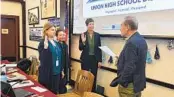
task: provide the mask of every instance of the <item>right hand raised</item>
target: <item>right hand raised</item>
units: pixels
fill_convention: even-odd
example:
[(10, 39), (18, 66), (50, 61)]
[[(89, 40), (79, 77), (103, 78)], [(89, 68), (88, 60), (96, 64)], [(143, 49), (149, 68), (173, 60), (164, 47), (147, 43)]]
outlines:
[(81, 35), (82, 42), (85, 43), (86, 39), (86, 36), (83, 32)]
[(44, 48), (47, 49), (48, 47), (48, 38), (49, 37), (45, 36), (44, 43)]

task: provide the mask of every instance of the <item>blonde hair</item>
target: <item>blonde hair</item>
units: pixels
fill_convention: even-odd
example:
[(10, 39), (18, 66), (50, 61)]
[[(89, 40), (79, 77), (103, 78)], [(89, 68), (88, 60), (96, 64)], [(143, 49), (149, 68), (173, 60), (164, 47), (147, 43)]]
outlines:
[(49, 22), (47, 22), (44, 24), (43, 31), (43, 38), (45, 38), (46, 34), (47, 36), (46, 31), (52, 27), (56, 27), (54, 25)]

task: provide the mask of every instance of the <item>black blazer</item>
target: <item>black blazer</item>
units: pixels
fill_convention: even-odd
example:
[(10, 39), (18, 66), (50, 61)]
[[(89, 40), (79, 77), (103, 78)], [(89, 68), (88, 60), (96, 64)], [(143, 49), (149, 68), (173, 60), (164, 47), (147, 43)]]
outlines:
[[(101, 49), (98, 47), (101, 46), (101, 41), (99, 33), (95, 32), (94, 33), (94, 47), (95, 45), (94, 50), (94, 54), (96, 58), (96, 59), (98, 62), (102, 62), (102, 56)], [(85, 46), (82, 42), (81, 36), (80, 35), (79, 44), (79, 50), (82, 51), (80, 59), (82, 60), (80, 61), (84, 61), (84, 60), (89, 54), (89, 48), (88, 37), (86, 37), (86, 39)], [(83, 33), (87, 36), (87, 32)]]
[[(40, 42), (38, 47), (39, 55), (40, 64), (39, 69), (39, 74), (38, 79), (39, 83), (40, 83), (44, 86), (50, 90), (52, 89), (52, 80), (54, 80), (52, 76), (53, 76), (53, 72), (52, 53), (50, 50), (51, 49), (44, 49), (44, 39), (42, 39), (41, 42)], [(57, 41), (58, 46), (60, 46), (60, 45)]]
[(39, 83), (40, 83), (46, 87), (46, 88), (51, 89), (51, 85), (52, 79), (53, 71), (52, 67), (53, 69), (52, 62), (52, 54), (50, 50), (51, 49), (44, 49), (44, 38), (39, 44), (38, 48), (39, 54), (40, 65), (39, 68), (39, 74), (38, 79)]
[[(65, 43), (61, 44), (63, 45), (62, 49), (62, 53), (64, 53), (65, 53), (65, 60), (62, 61), (65, 61), (65, 65), (64, 63), (62, 67), (64, 70), (66, 80), (66, 84), (68, 80), (69, 82), (69, 77), (68, 79), (69, 75), (69, 71), (70, 65), (69, 58), (68, 49), (68, 45)], [(64, 50), (63, 51), (63, 49), (64, 49)], [(63, 55), (64, 55), (64, 54), (63, 54)]]
[(136, 93), (142, 91), (146, 86), (146, 78), (145, 73), (147, 49), (147, 44), (144, 38), (137, 32), (129, 38), (126, 43), (119, 57), (119, 59), (117, 65), (119, 79), (118, 79), (120, 84), (127, 87), (128, 83), (133, 83), (134, 87), (135, 94)]

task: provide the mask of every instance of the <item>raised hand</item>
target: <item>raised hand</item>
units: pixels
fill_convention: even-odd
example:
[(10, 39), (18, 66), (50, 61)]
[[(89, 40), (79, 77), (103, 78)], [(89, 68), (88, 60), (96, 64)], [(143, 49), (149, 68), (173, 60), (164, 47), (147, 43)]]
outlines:
[(85, 43), (86, 39), (86, 36), (83, 32), (81, 35), (82, 42)]
[(47, 49), (48, 47), (48, 38), (49, 37), (45, 36), (44, 43), (44, 49)]

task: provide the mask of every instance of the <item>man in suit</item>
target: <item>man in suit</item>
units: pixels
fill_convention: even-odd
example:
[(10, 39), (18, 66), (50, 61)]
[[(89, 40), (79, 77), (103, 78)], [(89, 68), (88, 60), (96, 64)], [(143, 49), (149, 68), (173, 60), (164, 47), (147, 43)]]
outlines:
[(146, 78), (145, 73), (147, 49), (147, 44), (145, 40), (139, 33), (137, 30), (138, 28), (138, 23), (135, 17), (130, 16), (126, 16), (124, 20), (121, 25), (121, 36), (128, 38), (126, 39), (126, 43), (121, 53), (120, 54), (119, 59), (117, 65), (118, 70), (117, 75), (117, 77), (115, 81), (115, 86), (117, 86), (119, 84), (118, 90), (120, 97), (141, 97), (141, 91), (143, 91), (146, 86)]
[(81, 34), (79, 41), (79, 50), (82, 51), (80, 59), (81, 59), (81, 68), (84, 70), (90, 71), (95, 76), (94, 81), (93, 87), (92, 91), (95, 92), (96, 88), (96, 80), (98, 67), (102, 66), (101, 65), (102, 59), (102, 54), (100, 48), (99, 50), (99, 46), (101, 46), (101, 42), (99, 33), (95, 32), (94, 29), (94, 20), (91, 18), (90, 18), (86, 20), (87, 31)]

